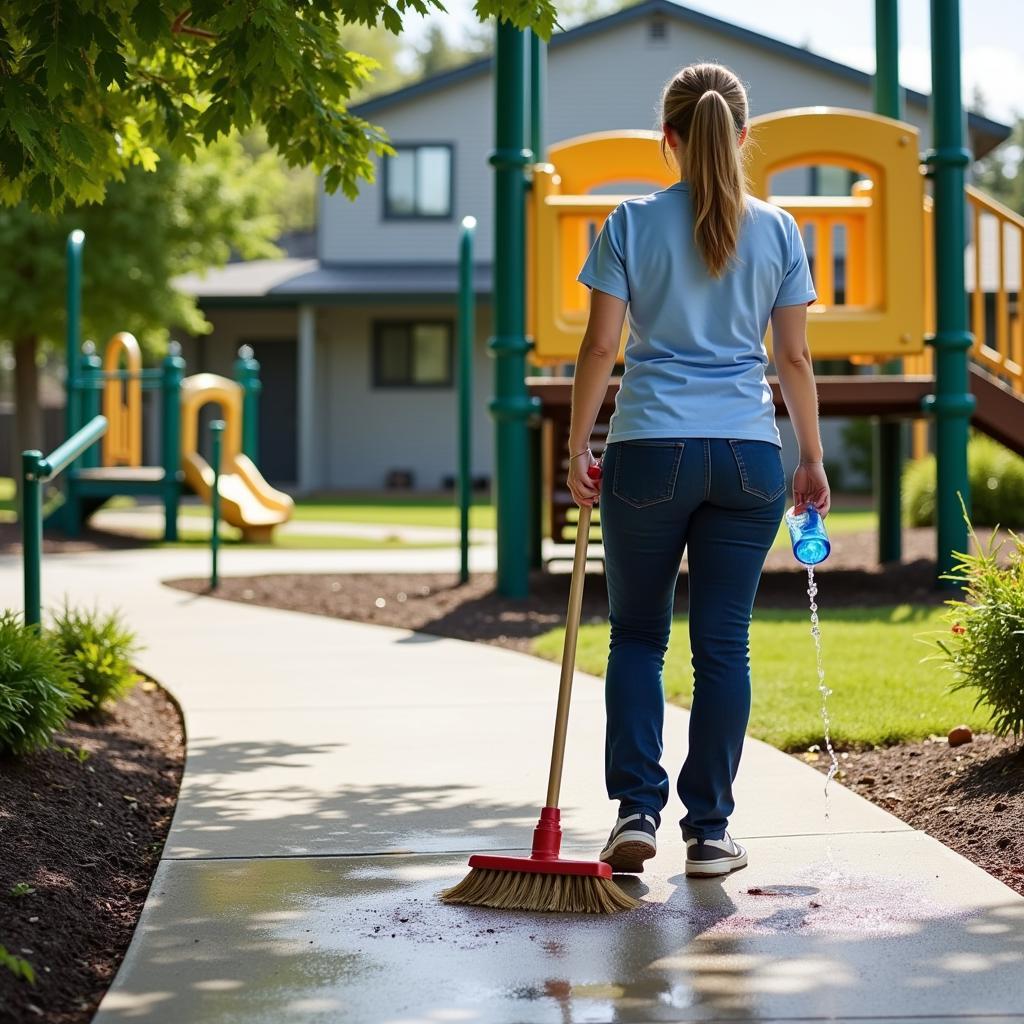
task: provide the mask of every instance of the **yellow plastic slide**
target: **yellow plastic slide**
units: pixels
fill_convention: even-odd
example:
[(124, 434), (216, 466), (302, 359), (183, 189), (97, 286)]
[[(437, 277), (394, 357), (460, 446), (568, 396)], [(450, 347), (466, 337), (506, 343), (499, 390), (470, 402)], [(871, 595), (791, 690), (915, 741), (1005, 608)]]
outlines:
[(250, 459), (241, 452), (242, 387), (234, 381), (211, 373), (203, 373), (184, 379), (182, 386), (182, 466), (186, 482), (204, 502), (210, 503), (214, 478), (213, 468), (198, 451), (199, 410), (210, 402), (219, 404), (224, 425), (220, 479), (221, 515), (225, 521), (241, 530), (246, 541), (270, 541), (274, 527), (291, 519), (294, 503), (290, 496), (270, 486)]

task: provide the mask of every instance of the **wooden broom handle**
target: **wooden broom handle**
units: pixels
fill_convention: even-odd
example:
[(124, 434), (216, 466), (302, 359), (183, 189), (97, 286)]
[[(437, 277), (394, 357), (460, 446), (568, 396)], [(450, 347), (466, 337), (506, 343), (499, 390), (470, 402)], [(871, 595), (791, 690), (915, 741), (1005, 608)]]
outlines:
[[(546, 802), (546, 807), (557, 807), (559, 801), (578, 634), (592, 509), (588, 506), (580, 507), (561, 666), (561, 671)], [(591, 467), (591, 478), (600, 479), (598, 467)]]

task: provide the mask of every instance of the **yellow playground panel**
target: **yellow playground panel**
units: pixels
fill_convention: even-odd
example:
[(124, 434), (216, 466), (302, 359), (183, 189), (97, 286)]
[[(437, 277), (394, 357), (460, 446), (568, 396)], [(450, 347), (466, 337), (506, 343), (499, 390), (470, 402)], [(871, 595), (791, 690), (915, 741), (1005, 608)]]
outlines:
[(106, 377), (102, 397), (102, 412), (108, 422), (108, 428), (102, 442), (102, 466), (107, 467), (121, 466), (138, 468), (142, 463), (142, 354), (137, 340), (129, 332), (119, 332), (112, 337), (105, 348), (102, 367)]
[[(751, 194), (789, 210), (805, 234), (814, 233), (813, 273), (819, 301), (808, 309), (808, 340), (816, 358), (858, 357), (863, 361), (881, 361), (922, 351), (925, 339), (926, 241), (924, 177), (919, 159), (919, 134), (914, 126), (880, 115), (850, 109), (819, 106), (787, 110), (751, 118), (745, 159)], [(580, 136), (550, 147), (547, 162), (534, 165), (528, 217), (528, 328), (535, 345), (530, 357), (539, 365), (574, 361), (586, 323), (589, 293), (575, 278), (604, 219), (623, 199), (665, 187), (679, 178), (674, 166), (662, 157), (658, 132), (624, 131)], [(846, 197), (769, 195), (771, 176), (794, 167), (836, 165), (863, 174)], [(836, 233), (845, 235), (845, 276), (843, 302), (837, 302), (834, 263)], [(770, 329), (764, 341), (770, 350)]]
[(186, 378), (182, 383), (182, 417), (181, 456), (186, 482), (204, 502), (209, 503), (214, 483), (214, 470), (198, 451), (200, 410), (207, 404), (214, 403), (220, 406), (221, 418), (225, 421), (219, 482), (222, 515), (225, 521), (241, 530), (247, 541), (270, 541), (274, 527), (290, 519), (294, 506), (292, 497), (268, 485), (256, 466), (241, 450), (243, 390), (241, 385), (230, 379), (210, 373), (202, 373)]

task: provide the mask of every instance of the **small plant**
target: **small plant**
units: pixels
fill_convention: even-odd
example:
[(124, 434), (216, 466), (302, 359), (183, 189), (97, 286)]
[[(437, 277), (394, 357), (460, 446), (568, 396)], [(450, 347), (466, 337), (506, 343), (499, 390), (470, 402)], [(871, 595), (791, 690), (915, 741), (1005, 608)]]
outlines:
[(36, 977), (34, 969), (28, 961), (9, 952), (4, 946), (0, 945), (0, 965), (4, 966), (16, 976), (24, 979), (34, 986), (36, 982)]
[[(968, 473), (971, 495), (973, 521), (976, 526), (995, 526), (998, 522), (1012, 529), (1024, 528), (1024, 459), (990, 438), (975, 434), (968, 443)], [(930, 526), (935, 524), (936, 462), (934, 454), (907, 464), (903, 478), (904, 516), (909, 526)]]
[(67, 757), (77, 761), (81, 764), (88, 760), (91, 755), (90, 751), (82, 747), (60, 746), (56, 749)]
[(0, 754), (24, 754), (48, 746), (54, 733), (63, 726), (71, 715), (87, 706), (86, 698), (71, 676), (68, 663), (59, 647), (35, 626), (26, 626), (17, 614), (10, 610), (0, 612)]
[(21, 897), (34, 894), (36, 891), (34, 887), (24, 882), (18, 882), (11, 888), (10, 893), (12, 897)]
[(947, 633), (930, 642), (939, 652), (922, 660), (938, 660), (954, 672), (953, 690), (973, 688), (979, 692), (975, 707), (986, 704), (990, 707), (993, 731), (1000, 736), (1012, 735), (1017, 742), (1024, 736), (1024, 537), (1011, 532), (1010, 537), (1014, 547), (1008, 565), (1002, 567), (997, 559), (1006, 541), (996, 544), (994, 535), (983, 550), (969, 521), (969, 532), (979, 553), (972, 554), (956, 552), (954, 569), (942, 578), (958, 581), (963, 587), (963, 599), (946, 600), (948, 610), (944, 617), (950, 627)]
[(94, 709), (106, 702), (118, 699), (130, 690), (140, 679), (133, 667), (132, 659), (139, 649), (135, 634), (124, 626), (117, 612), (104, 615), (97, 609), (86, 611), (71, 609), (65, 604), (63, 610), (55, 615), (50, 633), (70, 663), (72, 678), (85, 694), (89, 707)]

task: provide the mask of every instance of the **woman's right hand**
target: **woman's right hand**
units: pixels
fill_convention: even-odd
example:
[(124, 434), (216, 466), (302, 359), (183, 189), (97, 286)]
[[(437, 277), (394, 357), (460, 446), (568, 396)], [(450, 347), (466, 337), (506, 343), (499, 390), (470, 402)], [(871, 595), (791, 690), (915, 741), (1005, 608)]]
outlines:
[(587, 506), (592, 507), (599, 498), (600, 492), (599, 474), (591, 475), (591, 468), (600, 465), (589, 449), (570, 460), (567, 484), (574, 500), (578, 506), (583, 507)]
[(807, 504), (813, 504), (822, 517), (826, 516), (830, 507), (830, 488), (824, 468), (821, 463), (800, 463), (793, 474), (793, 496), (795, 513), (803, 512)]

